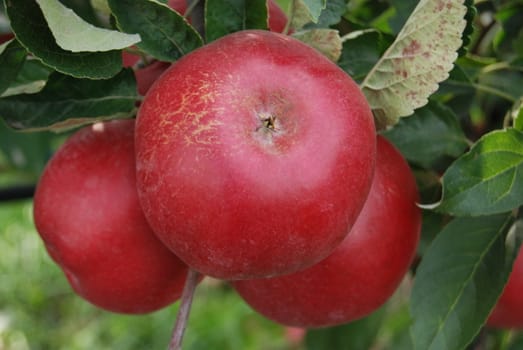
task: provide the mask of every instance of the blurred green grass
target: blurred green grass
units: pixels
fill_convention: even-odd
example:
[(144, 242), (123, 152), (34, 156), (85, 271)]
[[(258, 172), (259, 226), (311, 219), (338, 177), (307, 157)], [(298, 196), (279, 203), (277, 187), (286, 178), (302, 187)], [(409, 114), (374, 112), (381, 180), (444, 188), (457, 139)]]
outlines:
[[(176, 316), (177, 304), (148, 315), (138, 316), (120, 315), (103, 311), (87, 303), (73, 293), (61, 271), (48, 256), (32, 222), (32, 200), (0, 203), (0, 350), (39, 350), (48, 349), (59, 350), (110, 349), (114, 350), (141, 349), (166, 349)], [(265, 350), (279, 350), (292, 349), (286, 341), (284, 328), (263, 318), (250, 309), (224, 282), (206, 279), (198, 287), (184, 341), (184, 349)]]

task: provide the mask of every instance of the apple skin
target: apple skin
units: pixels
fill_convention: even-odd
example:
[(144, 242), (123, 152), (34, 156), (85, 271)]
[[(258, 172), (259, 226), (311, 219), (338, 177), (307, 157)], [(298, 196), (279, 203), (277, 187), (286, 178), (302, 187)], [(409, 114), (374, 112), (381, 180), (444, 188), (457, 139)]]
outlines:
[[(138, 68), (134, 68), (134, 73), (136, 81), (137, 89), (138, 93), (142, 96), (144, 96), (157, 78), (172, 64), (168, 62), (159, 61), (155, 60), (146, 66)], [(123, 50), (122, 55), (122, 63), (123, 67), (132, 67), (137, 64), (140, 60), (139, 56), (129, 52)]]
[(269, 277), (297, 271), (308, 267), (329, 255), (343, 239), (361, 210), (371, 184), (375, 158), (375, 132), (372, 115), (366, 100), (356, 84), (346, 73), (318, 52), (293, 38), (267, 31), (253, 30), (230, 34), (192, 52), (173, 64), (154, 84), (145, 97), (138, 113), (136, 132), (137, 185), (142, 208), (155, 233), (178, 256), (192, 268), (206, 275), (227, 280)]
[[(285, 28), (287, 21), (287, 17), (284, 11), (272, 0), (268, 0), (268, 26), (270, 30), (276, 32), (281, 33)], [(168, 0), (168, 6), (175, 10), (180, 14), (185, 14), (187, 7), (187, 0)]]
[(271, 31), (279, 33), (283, 33), (284, 30), (287, 24), (288, 19), (285, 13), (274, 0), (268, 0), (268, 26)]
[(34, 199), (34, 219), (36, 227), (52, 259), (60, 266), (75, 292), (93, 304), (106, 310), (121, 313), (139, 314), (154, 311), (174, 302), (180, 297), (188, 270), (186, 266), (158, 240), (148, 225), (139, 204), (135, 183), (134, 138), (134, 120), (119, 120), (82, 128), (67, 140), (48, 163), (38, 184)]
[(159, 77), (172, 63), (159, 61), (155, 61), (147, 66), (140, 68), (135, 71), (135, 75), (137, 86), (137, 90), (140, 95), (144, 96), (153, 84)]
[(523, 286), (523, 250), (520, 249), (507, 283), (496, 305), (490, 315), (487, 321), (487, 326), (492, 328), (515, 329), (523, 329), (523, 300), (522, 296)]
[(127, 67), (131, 68), (141, 60), (139, 59), (141, 59), (139, 55), (126, 51), (122, 51), (122, 66), (127, 68)]
[(334, 253), (324, 260), (308, 269), (292, 274), (275, 278), (240, 281), (234, 281), (233, 286), (240, 295), (252, 308), (268, 318), (288, 326), (312, 328), (331, 326), (346, 323), (366, 316), (383, 304), (394, 292), (406, 273), (414, 257), (420, 234), (421, 224), (421, 213), (416, 204), (418, 200), (418, 193), (415, 180), (408, 165), (400, 153), (384, 138), (378, 135), (376, 167), (372, 187), (363, 209), (351, 231)]
[(1, 34), (0, 35), (0, 44), (2, 44), (14, 38), (14, 34), (12, 33), (3, 33)]

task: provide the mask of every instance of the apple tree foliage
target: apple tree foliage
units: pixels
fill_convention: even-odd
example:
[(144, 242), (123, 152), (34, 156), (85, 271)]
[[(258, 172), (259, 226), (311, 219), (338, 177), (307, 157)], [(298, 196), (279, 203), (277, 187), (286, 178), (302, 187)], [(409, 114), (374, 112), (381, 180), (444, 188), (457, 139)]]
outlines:
[[(343, 0), (281, 0), (289, 16), (287, 32), (321, 51), (359, 83), (373, 110), (378, 130), (396, 145), (409, 162), (417, 177), (424, 220), (418, 259), (413, 267), (408, 308), (391, 313), (382, 309), (364, 319), (343, 326), (308, 331), (305, 342), (312, 349), (350, 348), (367, 349), (376, 342), (376, 334), (392, 317), (402, 318), (400, 331), (392, 331), (391, 347), (401, 349), (464, 349), (480, 342), (497, 342), (508, 348), (510, 341), (502, 340), (484, 325), (506, 282), (520, 244), (523, 195), (523, 5), (518, 0), (391, 0), (385, 1)], [(140, 100), (132, 68), (122, 67), (122, 50), (142, 56), (140, 65), (155, 60), (173, 62), (195, 49), (226, 34), (244, 29), (267, 29), (267, 8), (265, 0), (202, 0), (193, 5), (187, 19), (160, 0), (3, 0), (0, 17), (0, 33), (14, 33), (15, 37), (0, 46), (0, 150), (14, 167), (38, 175), (50, 154), (57, 132), (63, 132), (100, 120), (134, 117)]]

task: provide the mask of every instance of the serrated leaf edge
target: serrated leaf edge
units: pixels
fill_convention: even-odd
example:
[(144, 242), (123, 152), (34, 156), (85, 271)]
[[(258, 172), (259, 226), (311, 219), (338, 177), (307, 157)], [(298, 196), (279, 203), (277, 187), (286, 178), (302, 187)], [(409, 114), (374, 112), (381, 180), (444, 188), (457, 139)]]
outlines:
[[(513, 179), (517, 173), (517, 168), (523, 165), (523, 161), (522, 161), (516, 165), (508, 167), (497, 173), (492, 175), (493, 176), (483, 178), (483, 181), (472, 186), (461, 190), (460, 193), (472, 191), (473, 190), (484, 183), (503, 175), (509, 172), (514, 172)], [(480, 142), (491, 135), (507, 133), (508, 129), (502, 130), (496, 130), (490, 133), (483, 135), (472, 148), (456, 161), (458, 161), (470, 155)], [(444, 175), (442, 178), (443, 189), (442, 196), (439, 202), (433, 205), (436, 206), (430, 209), (437, 209), (450, 197), (445, 197), (445, 186)], [(484, 155), (488, 155), (492, 153), (500, 153), (498, 152), (512, 153), (523, 156), (523, 153), (520, 153), (513, 151), (508, 150), (504, 151), (496, 150), (490, 150), (481, 154)], [(452, 215), (456, 215), (455, 211), (448, 211), (444, 211)], [(512, 181), (510, 185), (509, 190), (514, 186), (515, 182), (516, 181)], [(505, 198), (505, 196), (497, 198), (494, 203)], [(511, 128), (511, 130), (521, 133), (521, 131)], [(456, 196), (450, 196), (451, 199)], [(503, 193), (510, 193), (510, 191), (506, 192)], [(454, 166), (455, 163), (450, 166)]]
[[(455, 48), (455, 53), (443, 68), (447, 72), (446, 76), (437, 82), (432, 83), (429, 95), (424, 98), (424, 103), (412, 106), (396, 115), (392, 116), (387, 115), (387, 106), (371, 106), (375, 115), (376, 122), (378, 129), (383, 129), (392, 126), (398, 122), (399, 118), (412, 114), (414, 110), (425, 105), (428, 101), (429, 96), (438, 89), (439, 83), (448, 78), (448, 74), (453, 66), (453, 62), (458, 58), (458, 51), (464, 41), (460, 40), (460, 45)], [(421, 0), (409, 17), (401, 30), (398, 34), (395, 41), (390, 45), (380, 59), (369, 72), (360, 85), (361, 88), (369, 101), (372, 100), (371, 95), (382, 92), (392, 85), (390, 85), (386, 88), (382, 88), (378, 89), (368, 86), (368, 83), (375, 73), (380, 70), (380, 67), (385, 61), (390, 59), (389, 54), (395, 49), (398, 44), (403, 42), (411, 34), (406, 32), (409, 25), (416, 17), (417, 12), (424, 6), (432, 0)], [(462, 22), (464, 28), (467, 23), (465, 18), (468, 8), (463, 4), (468, 0), (460, 0), (458, 4), (462, 7), (463, 15)], [(394, 85), (404, 83), (400, 81), (393, 84)], [(423, 24), (426, 25), (431, 22)], [(464, 31), (462, 27), (461, 32)]]
[[(72, 10), (56, 0), (36, 0), (48, 24), (50, 30), (54, 37), (57, 45), (64, 50), (74, 52), (103, 52), (121, 49), (132, 45), (138, 43), (141, 39), (139, 34), (130, 34), (98, 27), (86, 22)], [(60, 11), (60, 16), (63, 17), (67, 16), (76, 22), (77, 26), (81, 27), (83, 32), (94, 32), (104, 34), (108, 36), (116, 37), (118, 40), (122, 40), (122, 43), (117, 45), (113, 44), (106, 46), (104, 41), (98, 42), (92, 47), (84, 46), (80, 49), (74, 46), (68, 45), (67, 35), (66, 31), (59, 30), (62, 25), (54, 19), (55, 17), (51, 15), (53, 11)]]

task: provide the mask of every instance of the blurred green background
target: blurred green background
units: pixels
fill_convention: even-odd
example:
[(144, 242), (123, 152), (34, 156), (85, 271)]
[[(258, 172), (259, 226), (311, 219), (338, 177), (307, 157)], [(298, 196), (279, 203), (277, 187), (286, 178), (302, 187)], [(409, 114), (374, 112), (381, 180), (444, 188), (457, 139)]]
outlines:
[[(117, 315), (97, 309), (73, 294), (62, 273), (48, 256), (33, 226), (32, 219), (32, 202), (28, 200), (0, 203), (0, 350), (49, 349), (166, 349), (177, 312), (177, 304), (155, 313), (143, 316)], [(198, 287), (183, 348), (192, 349), (292, 349), (284, 337), (284, 328), (258, 316), (248, 308), (226, 284), (212, 280), (206, 280)]]

